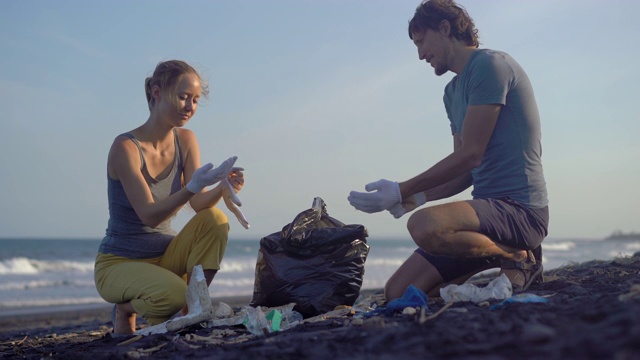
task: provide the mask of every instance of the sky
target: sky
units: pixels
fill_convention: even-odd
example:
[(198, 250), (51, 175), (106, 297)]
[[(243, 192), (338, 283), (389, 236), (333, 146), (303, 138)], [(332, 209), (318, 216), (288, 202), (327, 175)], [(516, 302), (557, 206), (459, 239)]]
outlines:
[[(318, 197), (325, 201), (329, 215), (345, 223), (366, 225), (370, 238), (408, 238), (405, 216), (397, 220), (387, 213), (367, 214), (353, 210), (347, 200), (348, 193), (381, 178), (402, 182), (425, 170), (452, 152), (452, 140), (442, 98), (444, 87), (454, 74), (435, 76), (431, 67), (418, 59), (417, 52), (406, 31), (419, 0), (266, 0), (210, 1), (127, 0), (99, 1), (69, 0), (54, 1), (0, 0), (0, 109), (2, 128), (0, 146), (0, 237), (102, 238), (108, 219), (106, 161), (110, 145), (117, 135), (135, 128), (149, 116), (142, 84), (160, 61), (179, 58), (192, 64), (210, 84), (210, 94), (186, 127), (194, 131), (200, 144), (202, 161), (217, 164), (232, 155), (238, 155), (237, 165), (245, 167), (246, 185), (239, 195), (252, 228), (245, 230), (221, 203), (231, 222), (231, 238), (257, 239), (279, 231)], [(499, 0), (459, 0), (475, 20), (482, 47), (506, 51), (520, 63), (532, 81), (542, 121), (543, 163), (550, 201), (550, 238), (603, 238), (615, 230), (640, 231), (640, 141), (640, 111), (637, 105), (640, 93), (639, 1), (551, 0), (527, 1)], [(194, 213), (186, 208), (173, 219), (178, 231)], [(468, 199), (469, 190), (445, 201)]]

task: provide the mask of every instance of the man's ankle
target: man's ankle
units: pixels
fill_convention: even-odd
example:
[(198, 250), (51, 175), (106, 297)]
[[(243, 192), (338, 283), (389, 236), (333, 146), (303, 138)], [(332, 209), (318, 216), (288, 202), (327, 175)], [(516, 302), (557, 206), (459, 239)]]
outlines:
[(525, 261), (527, 258), (527, 252), (526, 250), (522, 250), (511, 254), (512, 255), (512, 259), (510, 260), (517, 262)]

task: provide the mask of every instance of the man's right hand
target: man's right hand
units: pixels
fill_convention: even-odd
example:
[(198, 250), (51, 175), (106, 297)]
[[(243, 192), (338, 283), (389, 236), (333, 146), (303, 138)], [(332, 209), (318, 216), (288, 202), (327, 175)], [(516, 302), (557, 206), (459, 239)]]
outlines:
[(365, 187), (366, 193), (354, 191), (351, 191), (348, 200), (352, 206), (361, 211), (369, 213), (376, 213), (387, 209), (402, 201), (400, 190), (397, 182), (382, 179), (375, 182), (367, 184)]

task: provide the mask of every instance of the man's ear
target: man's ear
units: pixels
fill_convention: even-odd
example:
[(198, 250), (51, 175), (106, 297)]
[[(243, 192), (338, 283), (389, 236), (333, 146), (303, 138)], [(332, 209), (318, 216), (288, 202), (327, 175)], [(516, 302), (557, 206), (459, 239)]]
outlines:
[(440, 24), (440, 25), (439, 29), (442, 34), (448, 37), (450, 37), (449, 36), (451, 32), (451, 25), (449, 21), (447, 20), (442, 20)]

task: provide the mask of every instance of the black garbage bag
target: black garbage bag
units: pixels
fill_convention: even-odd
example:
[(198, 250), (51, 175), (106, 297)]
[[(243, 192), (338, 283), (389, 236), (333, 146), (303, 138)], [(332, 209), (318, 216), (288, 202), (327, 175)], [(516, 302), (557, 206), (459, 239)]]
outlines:
[(339, 305), (353, 305), (359, 295), (364, 273), (364, 265), (370, 248), (366, 243), (367, 231), (363, 225), (346, 225), (328, 215), (324, 201), (320, 198), (316, 197), (311, 208), (302, 212), (296, 216), (292, 223), (285, 225), (281, 231), (261, 238), (256, 267), (253, 298), (250, 305), (272, 307), (296, 302), (294, 309), (306, 318), (330, 311)]

